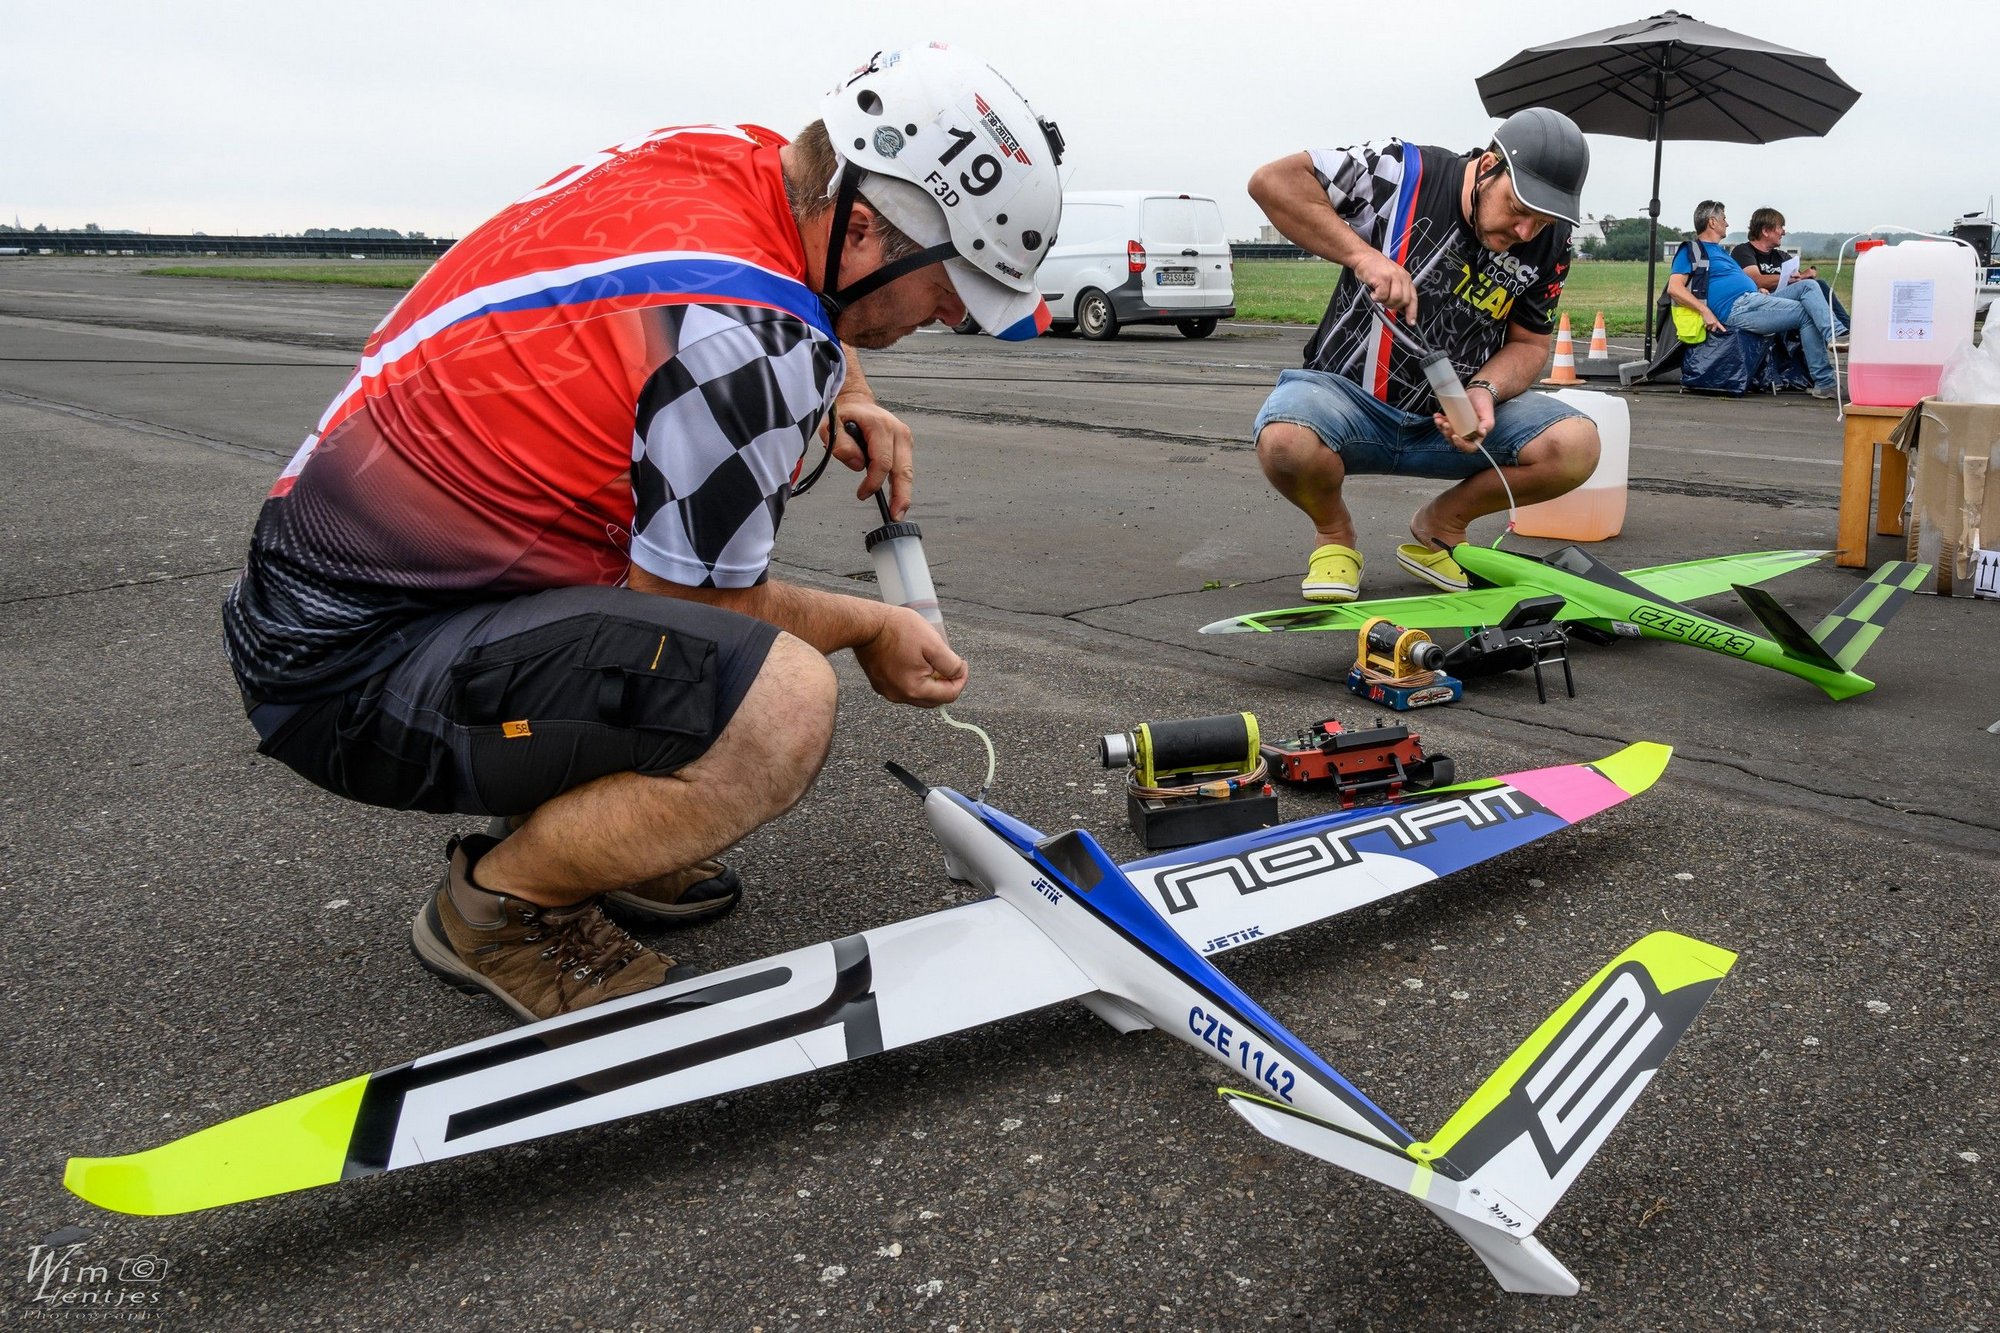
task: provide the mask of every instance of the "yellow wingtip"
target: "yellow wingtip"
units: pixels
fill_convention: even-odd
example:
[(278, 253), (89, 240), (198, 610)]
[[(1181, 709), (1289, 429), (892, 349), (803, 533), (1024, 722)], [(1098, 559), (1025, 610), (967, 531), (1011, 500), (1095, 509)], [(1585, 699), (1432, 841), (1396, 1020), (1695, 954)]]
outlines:
[(1650, 788), (1663, 773), (1673, 753), (1671, 746), (1654, 742), (1637, 742), (1595, 763), (1593, 767), (1629, 795), (1636, 795)]
[(140, 1160), (145, 1154), (122, 1157), (100, 1158), (72, 1157), (66, 1162), (63, 1185), (83, 1200), (105, 1209), (139, 1216), (161, 1216), (178, 1210), (158, 1206), (148, 1185), (145, 1164)]
[(65, 1166), (64, 1185), (79, 1197), (106, 1210), (141, 1216), (175, 1215), (331, 1183), (341, 1178), (368, 1075), (364, 1075), (259, 1110), (146, 1151), (118, 1157), (71, 1157)]
[(1637, 960), (1645, 965), (1661, 992), (1670, 992), (1688, 985), (1717, 980), (1727, 975), (1739, 957), (1736, 952), (1672, 930), (1653, 931), (1637, 942), (1615, 961)]

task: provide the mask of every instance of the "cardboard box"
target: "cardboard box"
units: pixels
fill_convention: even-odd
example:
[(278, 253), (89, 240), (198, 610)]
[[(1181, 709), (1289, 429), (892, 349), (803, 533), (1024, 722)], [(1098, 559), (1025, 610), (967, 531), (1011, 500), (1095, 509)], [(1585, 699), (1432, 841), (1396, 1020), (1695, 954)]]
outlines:
[(1913, 454), (1911, 516), (1908, 528), (1908, 558), (1933, 565), (1933, 576), (1918, 591), (1966, 598), (1974, 595), (1974, 561), (1982, 545), (2000, 545), (2000, 405), (1956, 403), (1925, 399), (1909, 411), (1891, 434), (1889, 443)]

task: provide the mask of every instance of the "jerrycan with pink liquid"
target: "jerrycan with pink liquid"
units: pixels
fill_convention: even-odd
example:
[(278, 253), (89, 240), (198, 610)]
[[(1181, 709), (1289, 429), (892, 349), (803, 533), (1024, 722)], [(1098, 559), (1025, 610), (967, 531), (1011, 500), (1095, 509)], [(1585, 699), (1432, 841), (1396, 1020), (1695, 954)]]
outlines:
[(1845, 372), (1848, 401), (1857, 405), (1908, 407), (1936, 393), (1942, 370), (1953, 354), (1972, 340), (1977, 281), (1974, 252), (1965, 245), (1942, 241), (1907, 241), (1862, 248), (1855, 261), (1848, 357)]
[(1546, 395), (1592, 418), (1600, 435), (1600, 458), (1594, 471), (1579, 487), (1562, 496), (1518, 509), (1513, 529), (1523, 535), (1582, 542), (1602, 541), (1620, 533), (1627, 507), (1630, 441), (1630, 413), (1625, 398), (1605, 392), (1565, 388)]

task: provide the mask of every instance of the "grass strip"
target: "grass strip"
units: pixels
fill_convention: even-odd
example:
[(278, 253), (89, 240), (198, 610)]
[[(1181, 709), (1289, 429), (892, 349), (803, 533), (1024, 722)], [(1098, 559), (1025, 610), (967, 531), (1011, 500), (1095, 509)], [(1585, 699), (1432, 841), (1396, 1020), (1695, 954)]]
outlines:
[(399, 289), (411, 287), (430, 267), (429, 263), (417, 262), (406, 263), (382, 262), (361, 264), (308, 264), (257, 266), (243, 265), (172, 265), (142, 270), (143, 275), (267, 282), (283, 282)]
[[(1300, 261), (1246, 260), (1233, 265), (1237, 318), (1249, 322), (1312, 325), (1318, 323), (1341, 271), (1339, 267), (1320, 259)], [(1611, 334), (1643, 335), (1647, 265), (1639, 261), (1585, 261), (1572, 266), (1566, 281), (1561, 310), (1570, 314), (1574, 335), (1587, 340), (1596, 312), (1602, 311)], [(172, 265), (142, 270), (146, 275), (272, 282), (324, 284), (397, 289), (411, 287), (429, 268), (429, 263), (368, 262), (258, 265)], [(1844, 303), (1851, 300), (1853, 268), (1849, 265), (1835, 286)], [(1655, 281), (1664, 286), (1668, 268), (1664, 262), (1656, 270)]]
[[(1269, 260), (1240, 261), (1234, 267), (1237, 319), (1255, 322), (1317, 324), (1340, 272), (1339, 267), (1319, 259), (1299, 261)], [(1642, 261), (1584, 261), (1575, 263), (1567, 276), (1560, 312), (1569, 313), (1574, 335), (1587, 340), (1597, 311), (1604, 312), (1608, 333), (1644, 335), (1647, 265)], [(1834, 287), (1844, 303), (1851, 302), (1853, 266), (1849, 264)], [(1663, 288), (1668, 272), (1664, 261), (1656, 267), (1655, 282)], [(1823, 277), (1832, 278), (1832, 264), (1821, 265)]]

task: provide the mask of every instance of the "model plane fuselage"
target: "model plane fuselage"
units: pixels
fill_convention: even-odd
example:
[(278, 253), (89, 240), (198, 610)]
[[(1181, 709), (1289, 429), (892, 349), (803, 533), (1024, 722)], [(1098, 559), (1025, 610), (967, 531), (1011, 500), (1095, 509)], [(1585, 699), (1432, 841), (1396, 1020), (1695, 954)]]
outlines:
[(1850, 670), (1802, 659), (1777, 641), (1656, 596), (1598, 562), (1591, 561), (1588, 573), (1577, 573), (1532, 557), (1466, 544), (1455, 549), (1454, 557), (1473, 579), (1492, 586), (1520, 588), (1526, 594), (1563, 596), (1571, 613), (1565, 619), (1606, 633), (1680, 643), (1785, 672), (1815, 684), (1834, 700), (1844, 699), (1874, 689), (1874, 682)]

